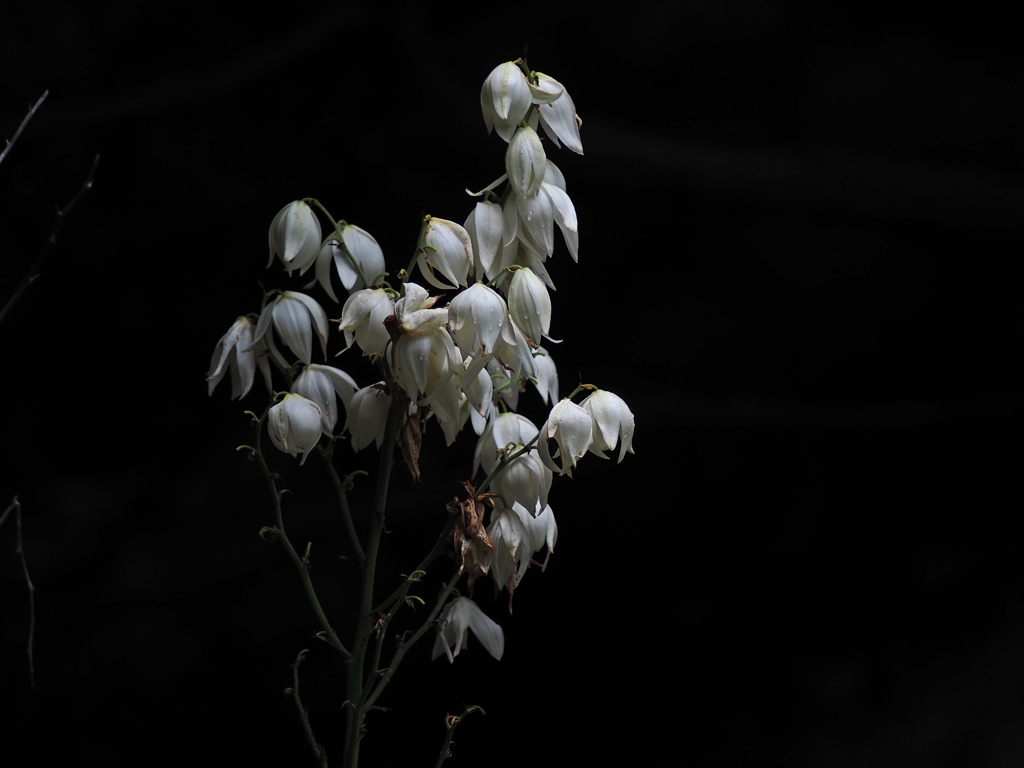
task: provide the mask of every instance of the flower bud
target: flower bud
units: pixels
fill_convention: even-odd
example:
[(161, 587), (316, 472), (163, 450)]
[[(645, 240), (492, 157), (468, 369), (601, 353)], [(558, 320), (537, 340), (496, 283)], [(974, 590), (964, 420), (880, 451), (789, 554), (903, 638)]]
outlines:
[(385, 319), (395, 312), (394, 303), (384, 289), (362, 289), (351, 294), (344, 305), (339, 328), (344, 332), (347, 347), (351, 347), (353, 340), (357, 343), (364, 356), (375, 356), (383, 354), (390, 339), (388, 332), (383, 324)]
[(506, 170), (513, 190), (521, 199), (536, 195), (545, 176), (547, 159), (540, 139), (534, 130), (528, 126), (521, 126), (516, 132), (506, 151)]
[(270, 255), (267, 267), (271, 264), (275, 255), (279, 256), (289, 275), (297, 268), (302, 275), (315, 262), (321, 246), (321, 228), (318, 220), (306, 202), (294, 201), (280, 210), (273, 219), (268, 235)]
[(525, 268), (514, 271), (508, 292), (508, 306), (510, 314), (522, 332), (536, 344), (540, 343), (542, 336), (548, 336), (551, 320), (551, 301), (547, 288), (531, 269)]
[(485, 81), (482, 87), (480, 99), (483, 116), (488, 132), (494, 129), (508, 143), (516, 127), (524, 120), (532, 101), (532, 97), (528, 81), (520, 68), (513, 62), (509, 61), (495, 67)]
[(320, 437), (322, 429), (322, 416), (319, 406), (298, 394), (287, 394), (280, 402), (270, 408), (267, 419), (268, 429), (271, 440), (278, 449), (293, 456), (304, 454), (300, 463), (304, 463), (306, 456), (316, 445)]

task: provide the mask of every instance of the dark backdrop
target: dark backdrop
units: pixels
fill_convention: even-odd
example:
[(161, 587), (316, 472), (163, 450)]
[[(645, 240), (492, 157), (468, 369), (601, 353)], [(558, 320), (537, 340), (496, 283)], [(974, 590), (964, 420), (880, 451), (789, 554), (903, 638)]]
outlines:
[[(1022, 549), (1014, 525), (1021, 454), (1020, 355), (1021, 66), (1012, 24), (968, 9), (955, 17), (843, 7), (817, 11), (773, 2), (632, 4), (607, 14), (568, 6), (482, 6), (457, 12), (413, 1), (386, 11), (365, 3), (289, 5), (228, 15), (201, 3), (110, 3), (91, 12), (72, 2), (7, 3), (0, 35), (0, 132), (7, 139), (45, 88), (51, 94), (0, 168), (3, 299), (11, 293), (99, 153), (95, 186), (71, 213), (41, 276), (2, 326), (4, 435), (0, 504), (21, 497), (26, 558), (36, 585), (36, 690), (29, 690), (24, 648), (28, 612), (12, 519), (0, 531), (0, 690), (4, 752), (33, 762), (313, 764), (283, 692), (296, 651), (311, 646), (303, 684), (318, 734), (340, 760), (340, 668), (321, 643), (285, 554), (255, 535), (272, 517), (256, 468), (232, 449), (250, 439), (243, 408), (262, 408), (261, 394), (230, 403), (225, 386), (208, 399), (204, 376), (214, 344), (236, 315), (258, 309), (259, 284), (293, 286), (276, 267), (264, 272), (267, 224), (282, 204), (309, 194), (378, 237), (393, 271), (408, 262), (423, 212), (462, 221), (472, 203), (461, 190), (481, 187), (501, 172), (504, 143), (485, 133), (477, 98), (486, 73), (529, 45), (530, 65), (566, 83), (584, 120), (585, 158), (554, 151), (580, 215), (580, 264), (556, 252), (553, 332), (564, 392), (581, 379), (621, 394), (637, 414), (636, 454), (618, 466), (590, 457), (552, 492), (561, 538), (547, 573), (528, 573), (509, 617), (504, 599), (481, 602), (506, 628), (507, 656), (499, 665), (474, 645), (451, 666), (419, 649), (370, 717), (366, 764), (432, 765), (446, 715), (474, 702), (490, 713), (461, 727), (452, 764), (638, 764), (848, 766), (1012, 766), (1024, 759)], [(451, 467), (469, 468), (470, 436), (451, 453), (429, 459), (418, 488), (397, 471), (384, 573), (408, 572), (454, 493)], [(317, 581), (342, 600), (355, 572), (338, 557), (339, 524), (317, 488), (321, 470), (274, 457), (288, 484), (294, 538), (312, 540)], [(370, 373), (350, 354), (339, 362), (365, 385)]]

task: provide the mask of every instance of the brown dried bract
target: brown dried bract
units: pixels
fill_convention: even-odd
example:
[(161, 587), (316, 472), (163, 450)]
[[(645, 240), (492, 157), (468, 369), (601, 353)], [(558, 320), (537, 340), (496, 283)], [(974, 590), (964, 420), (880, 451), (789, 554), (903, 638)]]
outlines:
[(465, 569), (467, 552), (473, 547), (484, 548), (493, 553), (494, 549), (487, 535), (484, 523), (484, 519), (486, 511), (485, 499), (493, 498), (495, 494), (488, 492), (477, 496), (474, 485), (467, 481), (461, 481), (469, 496), (466, 500), (455, 502), (460, 516), (456, 523), (452, 536), (456, 554), (460, 561), (459, 573)]

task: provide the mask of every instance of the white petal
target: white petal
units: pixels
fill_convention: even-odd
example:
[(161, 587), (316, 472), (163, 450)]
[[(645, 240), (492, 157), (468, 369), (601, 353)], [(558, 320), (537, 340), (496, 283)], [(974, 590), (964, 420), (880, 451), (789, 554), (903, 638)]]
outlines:
[(581, 156), (583, 152), (579, 129), (580, 122), (577, 116), (574, 103), (562, 84), (550, 77), (539, 72), (535, 74), (538, 80), (538, 89), (561, 92), (561, 97), (552, 102), (541, 105), (538, 110), (544, 130), (557, 146), (560, 140), (567, 148)]
[[(352, 225), (348, 225), (342, 231), (342, 236), (346, 247), (361, 268), (367, 280), (373, 281), (385, 271), (385, 259), (380, 245), (372, 235), (359, 227)], [(342, 253), (337, 257), (345, 261), (350, 270), (351, 268), (346, 256)], [(350, 284), (345, 284), (346, 289), (351, 290), (353, 286), (357, 287), (354, 281)]]
[[(330, 276), (330, 271), (331, 263), (336, 260), (336, 255), (338, 251), (336, 238), (328, 238), (321, 246), (316, 260), (315, 273), (316, 279), (335, 303), (339, 301), (331, 283)], [(338, 271), (344, 285), (345, 280), (339, 267)]]
[(574, 261), (578, 262), (578, 244), (579, 240), (577, 215), (574, 206), (565, 191), (554, 185), (543, 184), (542, 189), (549, 197), (554, 207), (555, 213), (554, 217), (559, 226)]

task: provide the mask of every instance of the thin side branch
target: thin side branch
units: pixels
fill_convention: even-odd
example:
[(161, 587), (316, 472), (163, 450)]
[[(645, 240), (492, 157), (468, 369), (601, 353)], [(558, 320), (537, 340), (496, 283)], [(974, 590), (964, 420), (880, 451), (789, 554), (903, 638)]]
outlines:
[(81, 199), (94, 185), (96, 169), (99, 161), (99, 155), (95, 155), (93, 162), (86, 180), (74, 196), (62, 209), (58, 208), (55, 222), (47, 239), (16, 290), (0, 311), (0, 324), (17, 302), (35, 280), (39, 277), (43, 263), (55, 246), (58, 233), (67, 215)]
[(2, 163), (21, 134), (31, 119), (47, 97), (49, 93), (47, 89), (42, 95), (35, 104), (31, 106), (27, 114), (19, 126), (13, 137), (6, 143), (6, 146), (0, 155), (0, 163)]
[(27, 647), (27, 653), (30, 683), (30, 687), (34, 689), (34, 657), (33, 653), (35, 622), (34, 597), (35, 588), (30, 576), (23, 548), (22, 537), (21, 506), (18, 497), (14, 496), (12, 502), (0, 517), (0, 527), (4, 523), (10, 514), (14, 511), (16, 528), (16, 552), (21, 562), (29, 596), (29, 625)]
[(328, 768), (326, 753), (323, 747), (316, 739), (309, 721), (308, 714), (301, 701), (299, 694), (299, 675), (298, 668), (308, 653), (308, 649), (304, 649), (298, 655), (292, 667), (293, 671), (293, 686), (289, 692), (296, 704), (307, 740), (319, 765), (323, 768)]

